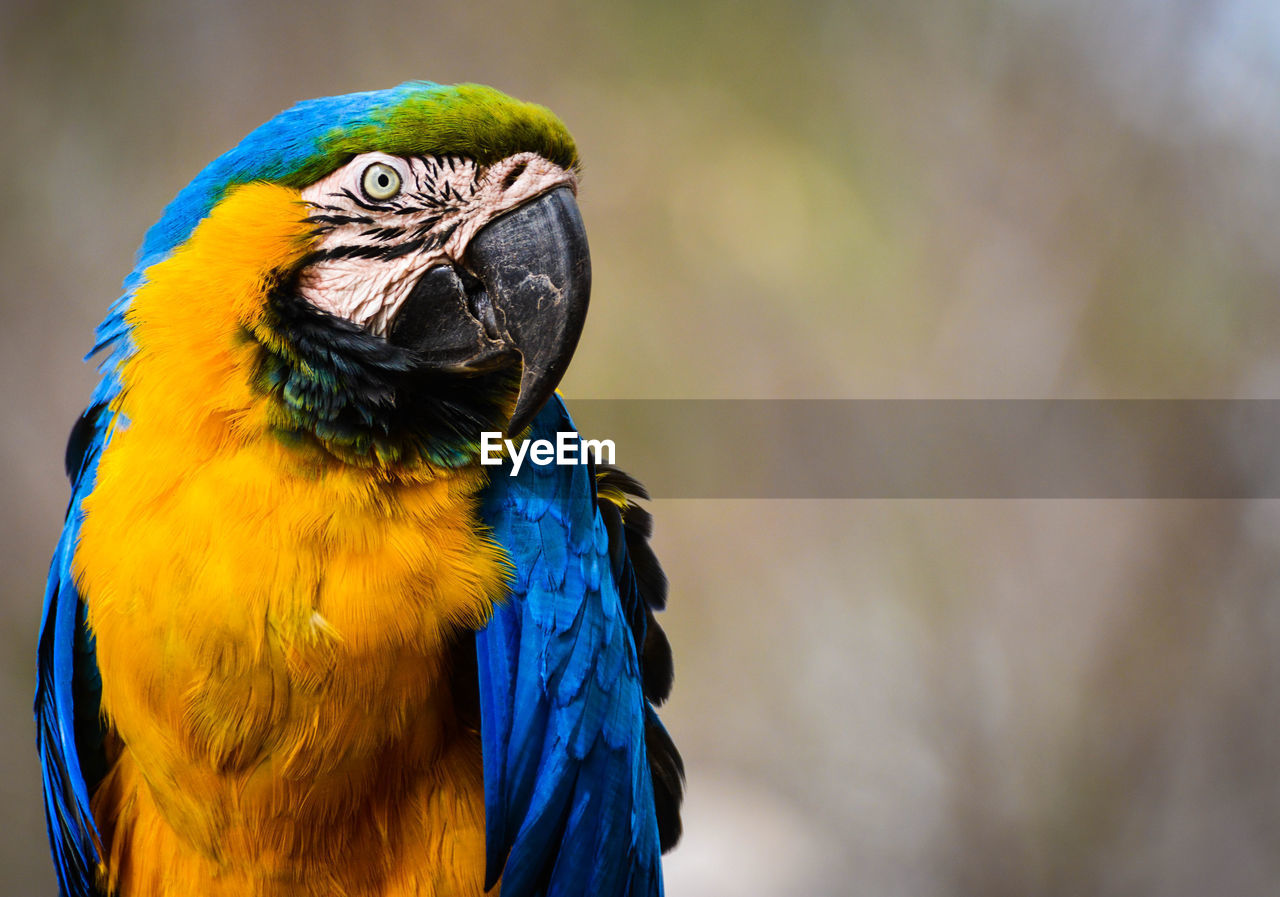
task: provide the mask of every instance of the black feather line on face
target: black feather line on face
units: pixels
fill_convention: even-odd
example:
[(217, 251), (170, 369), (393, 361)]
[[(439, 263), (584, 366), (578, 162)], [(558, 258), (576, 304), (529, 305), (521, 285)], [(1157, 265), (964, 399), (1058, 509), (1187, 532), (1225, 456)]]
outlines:
[(360, 466), (410, 465), (426, 462), (438, 467), (453, 468), (476, 462), (481, 431), (502, 430), (519, 388), (519, 364), (474, 373), (443, 369), (421, 354), (401, 348), (345, 319), (316, 308), (299, 295), (296, 277), (287, 277), (269, 291), (262, 331), (246, 333), (260, 348), (252, 383), (274, 400), (280, 413), (279, 436), (290, 444), (317, 445), (344, 462)]
[(332, 227), (353, 224), (361, 224), (370, 225), (374, 224), (374, 219), (367, 216), (358, 216), (341, 213), (327, 213), (323, 214), (314, 214), (308, 217), (310, 222), (326, 225)]
[(382, 242), (398, 239), (404, 235), (404, 228), (399, 227), (375, 226), (364, 231), (359, 235), (362, 237), (369, 237)]

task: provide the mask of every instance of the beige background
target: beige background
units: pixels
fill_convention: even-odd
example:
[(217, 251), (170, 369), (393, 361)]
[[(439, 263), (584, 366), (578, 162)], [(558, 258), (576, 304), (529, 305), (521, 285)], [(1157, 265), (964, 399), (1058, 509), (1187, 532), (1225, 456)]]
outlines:
[[(42, 580), (67, 496), (60, 463), (65, 435), (95, 381), (82, 356), (149, 223), (201, 166), (282, 107), (312, 96), (389, 86), (409, 78), (481, 81), (555, 108), (576, 136), (587, 167), (580, 198), (596, 265), (593, 310), (564, 391), (571, 397), (1280, 397), (1280, 17), (1266, 0), (861, 2), (411, 3), (91, 2), (7, 1), (0, 10), (2, 377), (0, 592), (0, 895), (52, 894), (29, 710)], [(735, 895), (1270, 895), (1280, 890), (1280, 508), (1273, 502), (1113, 501), (670, 501), (657, 502), (657, 547), (674, 584), (666, 626), (678, 655), (677, 691), (664, 715), (689, 764), (686, 840), (669, 859), (668, 892), (676, 897)]]

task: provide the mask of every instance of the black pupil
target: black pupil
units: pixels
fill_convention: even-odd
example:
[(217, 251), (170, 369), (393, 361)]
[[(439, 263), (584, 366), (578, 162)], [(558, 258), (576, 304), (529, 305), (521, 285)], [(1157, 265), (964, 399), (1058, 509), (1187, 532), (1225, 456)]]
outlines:
[(384, 173), (380, 173), (378, 176), (378, 183), (380, 187), (387, 187), (389, 184), (389, 180), (388, 176)]

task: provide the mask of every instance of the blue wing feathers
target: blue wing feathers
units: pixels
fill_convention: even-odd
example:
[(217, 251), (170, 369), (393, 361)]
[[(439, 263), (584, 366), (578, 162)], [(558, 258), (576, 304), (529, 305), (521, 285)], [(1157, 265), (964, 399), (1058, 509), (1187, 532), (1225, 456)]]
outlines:
[[(587, 466), (526, 466), (516, 478), (496, 467), (481, 515), (517, 566), (510, 598), (496, 609), (489, 627), (477, 634), (488, 825), (488, 885), (501, 875), (503, 897), (546, 897), (591, 894), (600, 897), (650, 897), (661, 894), (660, 847), (645, 741), (647, 705), (642, 688), (630, 596), (621, 594), (611, 558), (609, 534), (597, 508), (592, 472)], [(536, 420), (531, 438), (554, 438), (555, 431), (573, 429), (559, 398), (553, 399)]]
[(90, 796), (106, 768), (99, 709), (101, 686), (90, 633), (85, 622), (85, 608), (74, 585), (71, 560), (78, 540), (81, 518), (80, 503), (92, 488), (100, 455), (109, 438), (109, 413), (103, 405), (95, 404), (78, 421), (68, 446), (67, 468), (73, 482), (65, 526), (53, 556), (45, 596), (38, 651), (37, 685), (34, 708), (37, 725), (37, 748), (43, 769), (46, 819), (61, 893), (67, 897), (92, 897), (98, 893), (93, 883), (99, 855), (98, 836), (90, 809)]
[(673, 681), (673, 668), (670, 645), (653, 615), (666, 605), (667, 580), (648, 542), (652, 532), (652, 518), (646, 510), (631, 502), (629, 497), (648, 498), (647, 492), (636, 480), (613, 467), (603, 465), (597, 470), (596, 487), (611, 496), (597, 502), (608, 537), (608, 547), (612, 573), (622, 596), (622, 607), (631, 626), (634, 642), (639, 647), (643, 692), (649, 704), (645, 711), (645, 739), (662, 851), (668, 851), (678, 840), (681, 833), (680, 808), (683, 793), (684, 771), (680, 755), (653, 708), (667, 700)]

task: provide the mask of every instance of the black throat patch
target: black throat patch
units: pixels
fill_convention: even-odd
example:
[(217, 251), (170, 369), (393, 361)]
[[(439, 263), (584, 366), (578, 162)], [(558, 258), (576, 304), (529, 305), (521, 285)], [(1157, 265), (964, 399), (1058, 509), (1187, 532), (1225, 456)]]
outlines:
[(284, 442), (315, 445), (344, 462), (360, 466), (410, 466), (425, 462), (437, 467), (456, 468), (476, 461), (481, 431), (503, 430), (519, 388), (520, 364), (508, 364), (488, 370), (466, 371), (444, 367), (414, 351), (399, 347), (347, 320), (318, 309), (300, 295), (294, 275), (281, 280), (268, 294), (264, 324), (259, 330), (245, 333), (260, 349), (253, 380), (255, 387), (273, 399), (282, 415), (276, 431)]

